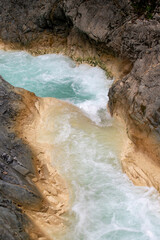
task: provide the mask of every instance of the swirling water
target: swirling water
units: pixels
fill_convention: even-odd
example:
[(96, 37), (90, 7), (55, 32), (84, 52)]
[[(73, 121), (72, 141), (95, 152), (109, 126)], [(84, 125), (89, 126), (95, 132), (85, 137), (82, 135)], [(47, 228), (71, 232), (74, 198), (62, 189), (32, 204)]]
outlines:
[(73, 112), (66, 111), (55, 117), (55, 121), (54, 130), (49, 124), (47, 127), (52, 135), (55, 148), (53, 151), (54, 164), (66, 178), (71, 188), (71, 209), (68, 215), (70, 222), (69, 229), (66, 234), (57, 238), (65, 240), (160, 240), (160, 197), (156, 190), (152, 188), (134, 186), (122, 172), (119, 160), (119, 153), (121, 146), (122, 139), (120, 133), (106, 110), (107, 101), (108, 101), (107, 93), (112, 81), (107, 79), (104, 72), (100, 69), (96, 67), (94, 68), (87, 65), (76, 66), (76, 64), (68, 58), (60, 55), (47, 55), (34, 57), (24, 52), (8, 52), (0, 51), (0, 74), (13, 85), (35, 92), (39, 96), (47, 96), (54, 97), (68, 101), (74, 104), (82, 110), (83, 114), (90, 118), (93, 122), (84, 120), (88, 118), (81, 118), (80, 115)]

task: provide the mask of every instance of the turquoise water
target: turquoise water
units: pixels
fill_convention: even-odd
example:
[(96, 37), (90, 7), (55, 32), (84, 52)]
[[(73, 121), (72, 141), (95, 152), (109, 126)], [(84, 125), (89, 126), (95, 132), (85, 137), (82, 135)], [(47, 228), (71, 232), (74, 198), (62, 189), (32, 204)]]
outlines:
[(24, 88), (35, 93), (37, 96), (46, 97), (53, 97), (65, 100), (73, 103), (85, 111), (85, 113), (89, 113), (95, 121), (99, 122), (101, 121), (97, 115), (97, 111), (101, 109), (101, 115), (103, 109), (103, 115), (108, 114), (106, 110), (106, 103), (108, 99), (106, 91), (111, 83), (112, 81), (104, 82), (105, 77), (105, 73), (101, 70), (97, 68), (92, 68), (86, 65), (81, 65), (77, 67), (75, 63), (68, 58), (63, 56), (54, 54), (50, 55), (46, 55), (35, 57), (30, 55), (25, 52), (10, 52), (0, 51), (0, 74), (9, 82), (15, 86)]
[(65, 235), (57, 237), (57, 239), (70, 240), (160, 240), (160, 197), (154, 188), (140, 187), (134, 186), (129, 180), (126, 175), (122, 173), (118, 157), (122, 140), (119, 131), (107, 112), (106, 107), (108, 99), (107, 93), (112, 81), (106, 79), (105, 73), (101, 69), (83, 65), (78, 66), (68, 58), (60, 55), (46, 55), (37, 57), (33, 57), (24, 52), (8, 52), (0, 51), (0, 74), (8, 81), (16, 86), (23, 87), (34, 92), (39, 96), (49, 96), (59, 98), (74, 104), (82, 110), (83, 114), (89, 117), (93, 122), (87, 121), (81, 118), (80, 114), (67, 110), (54, 117), (54, 130), (49, 123), (46, 127), (53, 136), (52, 140), (54, 144), (53, 155), (54, 162), (53, 163), (66, 178), (72, 190), (70, 195), (72, 207), (65, 219), (69, 218), (69, 230)]

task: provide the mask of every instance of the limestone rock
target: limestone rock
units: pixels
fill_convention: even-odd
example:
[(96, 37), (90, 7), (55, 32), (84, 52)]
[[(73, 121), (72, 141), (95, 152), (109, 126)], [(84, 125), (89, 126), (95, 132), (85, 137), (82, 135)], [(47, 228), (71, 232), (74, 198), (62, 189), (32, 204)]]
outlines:
[(0, 77), (0, 100), (1, 104), (0, 113), (0, 120), (1, 124), (0, 129), (0, 195), (1, 193), (0, 202), (0, 240), (13, 239), (13, 240), (20, 239), (26, 240), (30, 238), (25, 231), (25, 227), (29, 222), (25, 216), (16, 206), (14, 203), (17, 203), (18, 205), (25, 206), (30, 209), (36, 209), (40, 205), (41, 201), (41, 197), (38, 191), (33, 184), (26, 180), (25, 175), (30, 172), (30, 173), (34, 174), (35, 172), (32, 159), (32, 154), (28, 147), (24, 144), (22, 140), (17, 137), (15, 133), (13, 133), (13, 129), (15, 118), (18, 114), (21, 108), (21, 96), (17, 94), (13, 86), (12, 86)]
[[(159, 146), (160, 136), (160, 75), (160, 45), (158, 45), (152, 49), (148, 49), (147, 53), (141, 58), (136, 61), (132, 70), (133, 71), (120, 81), (116, 82), (112, 87), (109, 92), (110, 101), (109, 104), (110, 110), (112, 114), (119, 113), (126, 123), (128, 130), (128, 135), (133, 142), (138, 146), (143, 148), (146, 152), (148, 152), (154, 160), (159, 163), (160, 150)], [(148, 143), (143, 144), (144, 139), (148, 139)], [(149, 138), (153, 138), (153, 143), (152, 145)], [(153, 150), (149, 152), (149, 149)], [(154, 141), (155, 138), (156, 144)]]

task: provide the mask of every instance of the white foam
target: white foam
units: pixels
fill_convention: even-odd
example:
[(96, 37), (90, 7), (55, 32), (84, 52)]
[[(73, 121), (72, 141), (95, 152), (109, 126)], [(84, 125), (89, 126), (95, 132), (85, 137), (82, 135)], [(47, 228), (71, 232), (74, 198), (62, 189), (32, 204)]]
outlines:
[[(71, 216), (72, 223), (68, 234), (62, 236), (62, 240), (159, 240), (160, 232), (160, 197), (154, 188), (140, 187), (134, 186), (122, 172), (116, 153), (116, 149), (120, 144), (119, 136), (115, 129), (108, 127), (111, 123), (110, 117), (106, 110), (108, 98), (107, 93), (112, 81), (106, 79), (105, 72), (98, 68), (93, 68), (87, 65), (80, 65), (78, 68), (73, 61), (66, 57), (55, 55), (46, 55), (37, 57), (33, 57), (23, 52), (16, 52), (10, 53), (4, 52), (0, 52), (0, 74), (3, 73), (7, 80), (16, 85), (21, 87), (25, 87), (29, 90), (37, 91), (38, 95), (48, 94), (48, 90), (53, 90), (57, 87), (64, 91), (63, 86), (71, 84), (71, 89), (76, 95), (64, 99), (70, 101), (77, 106), (89, 117), (99, 125), (104, 127), (102, 128), (93, 125), (86, 122), (82, 127), (77, 114), (77, 120), (75, 115), (66, 111), (59, 116), (54, 116), (54, 127), (46, 121), (46, 126), (49, 136), (53, 136), (53, 162), (66, 178), (72, 187), (70, 195), (72, 203), (72, 208), (68, 215)], [(48, 137), (44, 136), (43, 141)], [(76, 124), (73, 124), (73, 119)]]
[(82, 102), (76, 104), (83, 112), (95, 122), (98, 124), (105, 122), (105, 120), (110, 118), (110, 116), (107, 110), (108, 94), (109, 87), (110, 87), (113, 82), (112, 80), (107, 79), (104, 71), (98, 67), (93, 68), (87, 65), (80, 65), (79, 67), (74, 70), (76, 74), (78, 77), (77, 81), (80, 81), (81, 89), (81, 91), (88, 93), (94, 96), (91, 100), (86, 100)]
[(60, 168), (72, 186), (74, 194), (72, 210), (70, 214), (71, 215), (75, 216), (73, 223), (68, 234), (62, 237), (63, 240), (94, 240), (92, 239), (101, 240), (157, 240), (160, 233), (160, 197), (154, 188), (140, 187), (135, 187), (122, 172), (115, 152), (110, 149), (111, 137), (109, 143), (98, 140), (104, 134), (108, 136), (109, 132), (107, 131), (108, 127), (104, 128), (103, 133), (100, 128), (99, 133), (94, 128), (91, 134), (77, 127), (77, 124), (75, 129), (70, 122), (72, 116), (71, 114), (69, 119), (67, 112), (62, 119), (63, 125), (66, 125), (69, 132), (64, 142), (65, 131), (66, 132), (65, 128), (57, 123), (57, 133), (59, 137), (56, 143), (58, 148), (62, 145), (63, 154), (59, 156), (57, 164), (61, 166)]

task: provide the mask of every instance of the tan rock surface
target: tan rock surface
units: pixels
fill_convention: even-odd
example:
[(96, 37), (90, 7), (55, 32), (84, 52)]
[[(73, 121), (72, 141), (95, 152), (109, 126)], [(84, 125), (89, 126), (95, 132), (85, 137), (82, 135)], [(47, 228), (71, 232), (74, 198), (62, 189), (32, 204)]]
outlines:
[[(160, 176), (159, 172), (160, 170), (160, 166), (152, 157), (155, 152), (154, 151), (154, 147), (151, 145), (155, 142), (155, 138), (147, 138), (147, 136), (143, 136), (137, 132), (135, 128), (131, 129), (137, 134), (137, 139), (142, 138), (142, 140), (139, 144), (139, 145), (130, 140), (126, 132), (126, 126), (124, 122), (120, 116), (121, 115), (117, 113), (116, 112), (115, 117), (117, 120), (119, 125), (119, 129), (121, 129), (121, 137), (123, 141), (121, 152), (121, 162), (124, 173), (125, 172), (135, 185), (140, 186), (144, 186), (155, 187), (159, 192), (160, 190)], [(148, 146), (148, 151), (145, 150), (147, 146), (143, 146), (143, 144)]]
[(61, 101), (51, 98), (44, 98), (42, 99), (37, 97), (33, 94), (20, 88), (18, 91), (22, 96), (25, 107), (21, 112), (18, 118), (16, 130), (18, 134), (31, 148), (33, 152), (34, 156), (34, 163), (37, 171), (36, 176), (32, 180), (37, 188), (40, 192), (42, 196), (43, 200), (43, 207), (36, 211), (33, 211), (24, 209), (25, 214), (30, 218), (33, 223), (37, 226), (47, 239), (54, 239), (55, 234), (62, 233), (65, 231), (67, 218), (63, 218), (63, 214), (66, 213), (69, 207), (69, 196), (68, 187), (66, 182), (53, 166), (52, 161), (53, 160), (52, 153), (54, 147), (52, 143), (50, 144), (42, 140), (44, 136), (45, 139), (45, 133), (43, 134), (46, 130), (46, 117), (49, 113), (49, 111), (54, 109), (55, 115), (58, 108), (63, 107), (63, 103)]

